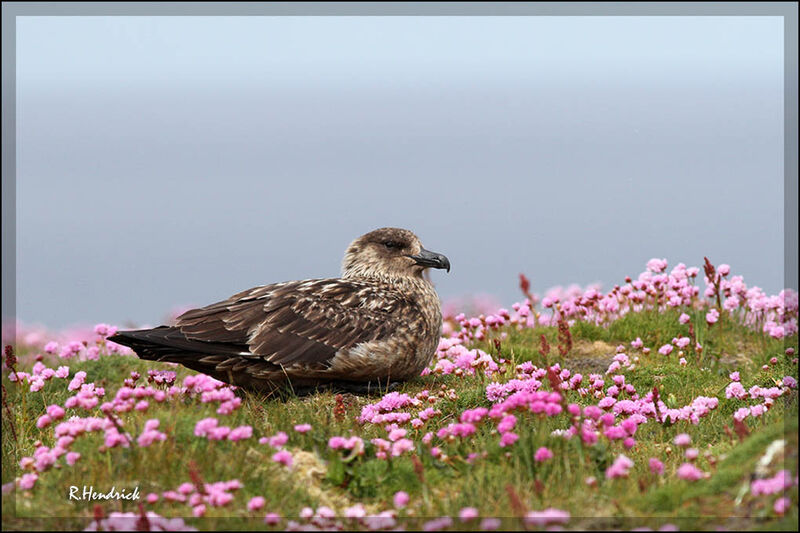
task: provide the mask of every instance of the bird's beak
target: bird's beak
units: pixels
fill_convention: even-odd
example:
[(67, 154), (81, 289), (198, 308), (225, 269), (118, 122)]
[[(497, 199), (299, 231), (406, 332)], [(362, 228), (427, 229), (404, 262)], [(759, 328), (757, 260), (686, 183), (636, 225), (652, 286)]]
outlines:
[(447, 257), (441, 254), (421, 248), (419, 254), (415, 255), (409, 255), (407, 256), (415, 260), (416, 264), (425, 267), (430, 267), (440, 269), (445, 269), (448, 273), (450, 269), (450, 263)]

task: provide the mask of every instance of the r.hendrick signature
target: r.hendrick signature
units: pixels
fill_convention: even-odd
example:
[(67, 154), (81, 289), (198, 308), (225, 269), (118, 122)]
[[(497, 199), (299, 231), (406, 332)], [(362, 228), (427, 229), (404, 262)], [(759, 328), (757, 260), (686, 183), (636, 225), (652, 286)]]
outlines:
[(140, 498), (138, 485), (130, 492), (124, 488), (119, 492), (114, 485), (111, 490), (107, 492), (101, 492), (95, 491), (93, 486), (83, 486), (82, 490), (77, 486), (70, 486), (69, 491), (69, 500), (85, 500), (137, 500)]

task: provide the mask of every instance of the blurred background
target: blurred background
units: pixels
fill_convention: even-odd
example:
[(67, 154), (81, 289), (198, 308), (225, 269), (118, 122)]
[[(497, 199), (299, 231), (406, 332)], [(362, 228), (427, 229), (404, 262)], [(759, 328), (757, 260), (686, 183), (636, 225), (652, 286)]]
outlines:
[(642, 271), (650, 257), (701, 267), (704, 254), (772, 294), (783, 288), (783, 20), (778, 17), (577, 17), (19, 17), (17, 21), (17, 315), (23, 321), (58, 328), (81, 323), (156, 324), (179, 305), (205, 305), (252, 286), (291, 279), (337, 276), (343, 251), (353, 238), (383, 225), (413, 229), (428, 248), (448, 255), (452, 272), (431, 275), (443, 300), (481, 294), (507, 306), (520, 299), (518, 273), (525, 272), (537, 294), (554, 285), (601, 283), (605, 290)]

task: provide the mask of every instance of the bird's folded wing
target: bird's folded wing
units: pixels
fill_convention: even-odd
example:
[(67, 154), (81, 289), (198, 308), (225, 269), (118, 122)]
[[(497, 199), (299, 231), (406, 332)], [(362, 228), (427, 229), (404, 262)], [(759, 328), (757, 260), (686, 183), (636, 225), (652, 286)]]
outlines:
[(417, 306), (399, 291), (359, 281), (339, 279), (323, 279), (281, 283), (259, 287), (239, 293), (226, 300), (199, 309), (191, 310), (178, 317), (177, 326), (189, 341), (224, 343), (249, 346), (249, 353), (236, 354), (247, 357), (257, 357), (275, 364), (327, 364), (340, 349), (349, 348), (364, 342), (379, 340), (388, 336), (396, 329), (419, 316)]

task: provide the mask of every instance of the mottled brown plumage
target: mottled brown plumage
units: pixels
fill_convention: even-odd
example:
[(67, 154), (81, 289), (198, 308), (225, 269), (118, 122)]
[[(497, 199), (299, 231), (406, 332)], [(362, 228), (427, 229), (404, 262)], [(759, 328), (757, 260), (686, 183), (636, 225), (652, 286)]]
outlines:
[(296, 391), (307, 391), (331, 385), (349, 390), (360, 390), (414, 377), (430, 362), (438, 342), (442, 323), (440, 304), (434, 288), (421, 274), (427, 267), (450, 269), (449, 261), (443, 255), (425, 250), (411, 231), (395, 228), (380, 228), (357, 239), (348, 247), (343, 261), (341, 278), (294, 281), (261, 286), (238, 293), (223, 301), (186, 312), (179, 317), (175, 326), (121, 332), (110, 338), (115, 342), (129, 346), (143, 359), (176, 362), (234, 385), (270, 392), (288, 385)]

